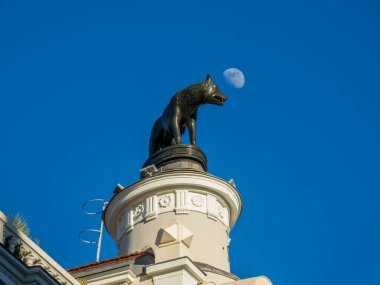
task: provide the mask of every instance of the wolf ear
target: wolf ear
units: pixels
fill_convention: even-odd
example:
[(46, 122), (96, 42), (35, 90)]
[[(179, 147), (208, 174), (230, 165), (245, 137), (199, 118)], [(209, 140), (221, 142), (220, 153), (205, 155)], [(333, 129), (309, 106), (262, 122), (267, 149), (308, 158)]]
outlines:
[(210, 75), (208, 73), (205, 81), (209, 83), (210, 82), (212, 82), (212, 79)]

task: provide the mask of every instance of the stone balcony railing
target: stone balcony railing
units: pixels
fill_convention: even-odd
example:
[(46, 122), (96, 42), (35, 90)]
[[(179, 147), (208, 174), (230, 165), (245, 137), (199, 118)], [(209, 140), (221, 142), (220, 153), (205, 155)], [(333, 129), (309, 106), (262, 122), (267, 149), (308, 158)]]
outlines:
[(0, 243), (2, 244), (12, 253), (29, 267), (36, 266), (40, 266), (60, 284), (65, 285), (80, 285), (80, 283), (74, 278), (63, 268), (56, 262), (36, 244), (32, 240), (19, 230), (14, 227), (8, 220), (6, 216), (0, 210)]

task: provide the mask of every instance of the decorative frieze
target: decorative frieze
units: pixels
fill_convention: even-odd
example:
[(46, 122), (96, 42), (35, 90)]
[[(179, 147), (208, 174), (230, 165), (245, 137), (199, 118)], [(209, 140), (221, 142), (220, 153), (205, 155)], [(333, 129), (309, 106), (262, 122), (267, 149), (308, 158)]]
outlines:
[(31, 266), (33, 265), (36, 259), (34, 255), (33, 255), (31, 251), (28, 251), (24, 257), (23, 260), (24, 261), (26, 265)]
[(0, 236), (0, 242), (13, 254), (20, 260), (25, 263), (28, 267), (33, 266), (40, 266), (60, 284), (63, 285), (73, 284), (78, 284), (76, 280), (52, 259), (29, 238), (11, 224), (8, 224), (7, 217), (0, 211), (0, 229), (2, 233)]
[(134, 225), (143, 221), (149, 221), (155, 219), (160, 214), (174, 211), (177, 214), (189, 214), (191, 211), (203, 213), (209, 218), (223, 223), (228, 231), (229, 229), (229, 212), (227, 207), (222, 204), (222, 201), (213, 195), (181, 189), (182, 190), (174, 190), (171, 192), (167, 192), (161, 195), (154, 195), (147, 197), (143, 200), (136, 203), (122, 212), (118, 219), (118, 241), (122, 237), (124, 233), (133, 230)]
[[(194, 213), (203, 214), (206, 219), (211, 219), (225, 226), (227, 233), (233, 227), (239, 216), (241, 209), (241, 199), (237, 190), (233, 185), (233, 181), (228, 182), (224, 180), (214, 176), (202, 173), (184, 172), (176, 172), (153, 176), (154, 177), (147, 179), (142, 179), (121, 191), (114, 196), (108, 205), (104, 216), (104, 220), (108, 230), (113, 238), (118, 242), (123, 235), (128, 231), (132, 230), (134, 226), (142, 222), (148, 222), (165, 213), (184, 214), (190, 214)], [(137, 207), (142, 204), (144, 207)], [(133, 219), (129, 218), (133, 215)]]

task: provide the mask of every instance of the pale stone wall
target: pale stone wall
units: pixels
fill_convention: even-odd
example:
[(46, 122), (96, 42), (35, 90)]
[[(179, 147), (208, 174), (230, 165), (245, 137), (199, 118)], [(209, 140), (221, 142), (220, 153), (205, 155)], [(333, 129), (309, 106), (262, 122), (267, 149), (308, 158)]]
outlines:
[[(133, 230), (125, 234), (120, 241), (119, 246), (119, 255), (128, 254), (132, 253), (138, 248), (142, 248), (149, 245), (155, 253), (156, 257), (156, 262), (173, 259), (182, 256), (189, 256), (192, 260), (210, 264), (216, 267), (229, 272), (230, 269), (228, 253), (229, 235), (224, 226), (218, 221), (206, 217), (201, 213), (194, 212), (188, 215), (178, 215), (173, 212), (169, 212), (158, 216), (158, 218), (149, 222), (149, 226), (143, 223), (136, 225)], [(189, 247), (179, 244), (182, 242), (178, 239), (170, 243), (165, 243), (161, 245), (158, 239), (161, 228), (165, 228), (177, 222), (178, 221), (194, 234)], [(179, 252), (182, 246), (182, 254)]]

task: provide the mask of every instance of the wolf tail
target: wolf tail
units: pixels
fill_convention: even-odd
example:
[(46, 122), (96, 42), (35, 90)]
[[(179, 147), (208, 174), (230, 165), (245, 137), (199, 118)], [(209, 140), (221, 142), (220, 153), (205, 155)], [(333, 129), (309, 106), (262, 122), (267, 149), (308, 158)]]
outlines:
[(162, 139), (160, 136), (162, 132), (161, 119), (162, 118), (158, 118), (155, 122), (152, 128), (150, 137), (149, 148), (149, 156), (150, 156), (160, 149), (162, 143)]

